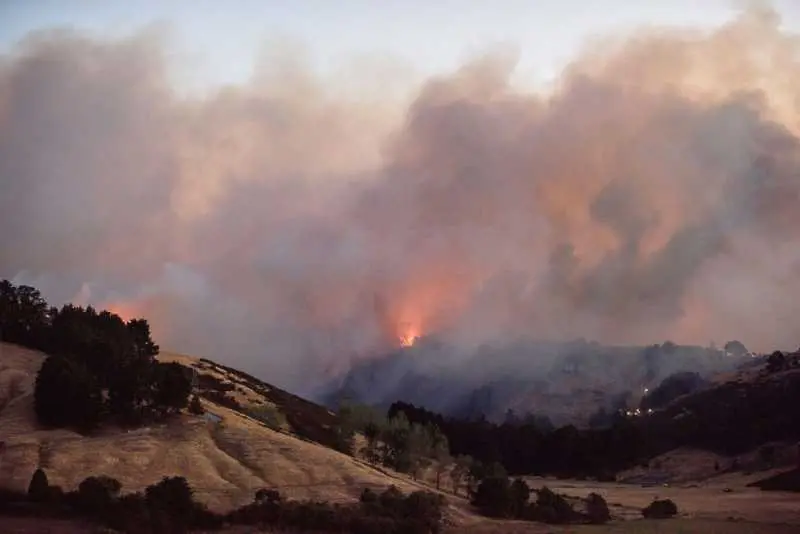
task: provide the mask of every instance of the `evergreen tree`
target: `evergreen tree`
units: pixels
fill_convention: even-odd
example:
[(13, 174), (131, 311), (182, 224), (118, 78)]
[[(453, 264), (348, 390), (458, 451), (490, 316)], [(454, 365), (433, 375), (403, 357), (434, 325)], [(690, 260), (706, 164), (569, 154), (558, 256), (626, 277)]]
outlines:
[(28, 489), (28, 496), (31, 501), (40, 503), (47, 501), (49, 494), (49, 483), (45, 472), (41, 468), (37, 468), (33, 474)]

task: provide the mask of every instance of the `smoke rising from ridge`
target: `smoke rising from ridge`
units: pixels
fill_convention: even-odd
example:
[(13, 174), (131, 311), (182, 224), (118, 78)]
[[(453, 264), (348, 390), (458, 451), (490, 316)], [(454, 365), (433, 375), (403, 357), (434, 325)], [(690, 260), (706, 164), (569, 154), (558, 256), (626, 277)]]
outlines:
[(327, 372), (397, 341), (399, 335), (437, 331), (452, 342), (468, 345), (518, 337), (585, 338), (614, 343), (740, 339), (748, 346), (764, 349), (800, 344), (800, 148), (799, 39), (781, 31), (776, 13), (754, 8), (714, 32), (662, 29), (594, 43), (567, 67), (552, 94), (529, 93), (508, 83), (516, 63), (510, 54), (486, 54), (448, 75), (427, 80), (409, 106), (377, 93), (346, 97), (289, 56), (261, 65), (250, 84), (223, 89), (205, 98), (180, 97), (169, 84), (163, 41), (151, 32), (109, 43), (62, 31), (32, 36), (0, 62), (0, 275), (37, 285), (50, 301), (110, 306), (121, 313), (148, 317), (160, 345), (225, 361), (292, 388), (307, 387)]

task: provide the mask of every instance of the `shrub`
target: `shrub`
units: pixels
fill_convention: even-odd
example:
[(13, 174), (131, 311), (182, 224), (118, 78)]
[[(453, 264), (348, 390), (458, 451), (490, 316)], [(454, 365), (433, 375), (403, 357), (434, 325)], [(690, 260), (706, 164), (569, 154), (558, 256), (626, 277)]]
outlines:
[(287, 421), (284, 415), (276, 406), (269, 404), (261, 404), (261, 405), (248, 409), (247, 412), (250, 416), (262, 423), (273, 430), (279, 430), (284, 429), (287, 425)]
[(607, 522), (611, 519), (610, 512), (606, 500), (600, 495), (596, 493), (590, 493), (586, 502), (586, 514), (590, 523), (595, 524), (603, 524)]
[(188, 518), (194, 508), (193, 493), (191, 488), (185, 478), (177, 476), (175, 477), (165, 477), (159, 482), (146, 488), (145, 495), (147, 503), (150, 508), (164, 511), (175, 517), (182, 518)]
[(645, 518), (654, 519), (663, 519), (670, 518), (676, 515), (678, 511), (676, 504), (670, 499), (665, 499), (663, 500), (655, 500), (649, 505), (642, 510), (642, 514)]
[(278, 490), (263, 488), (256, 491), (255, 496), (255, 503), (277, 503), (282, 501), (282, 497)]
[(99, 515), (107, 512), (109, 506), (118, 496), (122, 486), (120, 482), (113, 478), (105, 476), (92, 476), (85, 479), (79, 484), (77, 493), (79, 507), (85, 512), (91, 515)]
[(379, 502), (379, 496), (376, 492), (369, 488), (365, 488), (361, 493), (359, 501), (365, 504), (371, 504)]
[(527, 505), (531, 494), (531, 489), (524, 480), (517, 478), (511, 485), (509, 489), (510, 506), (510, 510), (512, 517), (520, 517), (522, 516)]
[(189, 413), (196, 415), (204, 415), (205, 411), (199, 398), (197, 395), (193, 395), (189, 404), (188, 409)]
[(504, 477), (491, 477), (481, 481), (472, 498), (472, 504), (484, 515), (500, 518), (509, 516), (512, 508), (511, 489), (508, 478)]
[(47, 501), (50, 494), (49, 489), (49, 483), (45, 472), (41, 468), (37, 468), (33, 474), (28, 489), (28, 498), (32, 501), (42, 503)]
[(553, 524), (567, 524), (581, 517), (566, 500), (563, 496), (557, 494), (545, 486), (537, 491), (537, 500), (535, 509), (532, 511), (535, 520)]

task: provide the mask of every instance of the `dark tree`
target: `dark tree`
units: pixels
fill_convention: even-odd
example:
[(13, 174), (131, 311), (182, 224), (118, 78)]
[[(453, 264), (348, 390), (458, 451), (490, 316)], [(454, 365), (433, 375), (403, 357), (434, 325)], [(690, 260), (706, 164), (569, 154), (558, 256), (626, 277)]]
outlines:
[(48, 306), (37, 289), (25, 285), (15, 286), (7, 280), (1, 280), (0, 285), (0, 339), (38, 349), (44, 348), (45, 335), (50, 321)]
[(197, 395), (193, 395), (189, 404), (188, 410), (191, 414), (196, 415), (201, 415), (205, 413), (205, 411), (199, 398)]
[(71, 427), (87, 433), (96, 428), (103, 416), (103, 402), (101, 389), (90, 373), (79, 363), (60, 356), (51, 356), (44, 361), (36, 379), (34, 393), (34, 406), (38, 421), (45, 426), (56, 427)]
[(480, 482), (472, 497), (471, 503), (485, 516), (500, 518), (509, 517), (512, 511), (511, 486), (507, 477), (493, 477), (484, 479)]
[(510, 507), (510, 512), (512, 517), (518, 518), (522, 517), (529, 500), (531, 493), (531, 489), (524, 480), (517, 478), (511, 484), (509, 489)]
[(155, 381), (154, 404), (166, 413), (175, 413), (187, 407), (192, 389), (191, 380), (185, 367), (177, 363), (174, 362), (170, 363), (159, 363), (155, 364)]
[(31, 501), (40, 503), (46, 501), (50, 495), (48, 479), (45, 472), (41, 468), (37, 468), (33, 474), (28, 489), (28, 496)]
[(655, 500), (649, 505), (642, 510), (642, 514), (645, 518), (652, 519), (665, 519), (677, 515), (678, 511), (676, 504), (671, 499), (666, 499), (662, 500)]
[(590, 523), (595, 524), (604, 524), (611, 520), (609, 508), (605, 499), (600, 495), (596, 493), (590, 493), (587, 499), (586, 506), (586, 513)]
[(136, 358), (147, 361), (152, 362), (154, 358), (159, 352), (159, 346), (154, 343), (151, 337), (150, 328), (148, 322), (144, 319), (132, 319), (127, 324), (127, 328), (131, 336), (133, 347), (133, 351)]
[(175, 477), (165, 477), (158, 483), (147, 487), (145, 493), (147, 503), (151, 508), (164, 511), (178, 518), (188, 518), (194, 508), (193, 493), (191, 488), (184, 477), (177, 476)]
[(749, 352), (743, 343), (737, 340), (733, 340), (727, 342), (724, 346), (724, 350), (729, 353), (735, 356), (740, 357), (746, 356)]
[(787, 362), (786, 357), (783, 353), (779, 351), (775, 351), (768, 357), (767, 362), (767, 372), (773, 373), (785, 370), (787, 366)]
[(82, 509), (86, 512), (93, 515), (99, 515), (105, 512), (114, 500), (118, 497), (122, 486), (120, 482), (113, 478), (105, 476), (92, 476), (85, 479), (79, 484), (78, 491), (78, 501)]

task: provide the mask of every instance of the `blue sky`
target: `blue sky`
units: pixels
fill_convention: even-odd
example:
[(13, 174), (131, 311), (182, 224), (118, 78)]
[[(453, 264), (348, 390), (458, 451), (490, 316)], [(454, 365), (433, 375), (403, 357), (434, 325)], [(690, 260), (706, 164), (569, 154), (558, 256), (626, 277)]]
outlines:
[[(171, 31), (172, 44), (182, 61), (190, 57), (191, 68), (183, 68), (185, 84), (207, 86), (241, 82), (249, 77), (257, 54), (275, 38), (290, 38), (304, 44), (317, 69), (332, 69), (354, 58), (391, 56), (407, 63), (416, 72), (423, 75), (452, 69), (466, 57), (495, 44), (510, 44), (520, 47), (520, 72), (529, 79), (540, 80), (553, 76), (575, 54), (587, 36), (632, 28), (643, 24), (715, 26), (735, 15), (737, 0), (385, 0), (130, 0), (0, 0), (0, 48), (7, 50), (32, 30), (67, 26), (111, 38), (127, 35), (153, 24), (165, 24)], [(782, 13), (786, 24), (800, 27), (800, 4), (795, 0), (784, 0), (774, 3)]]

